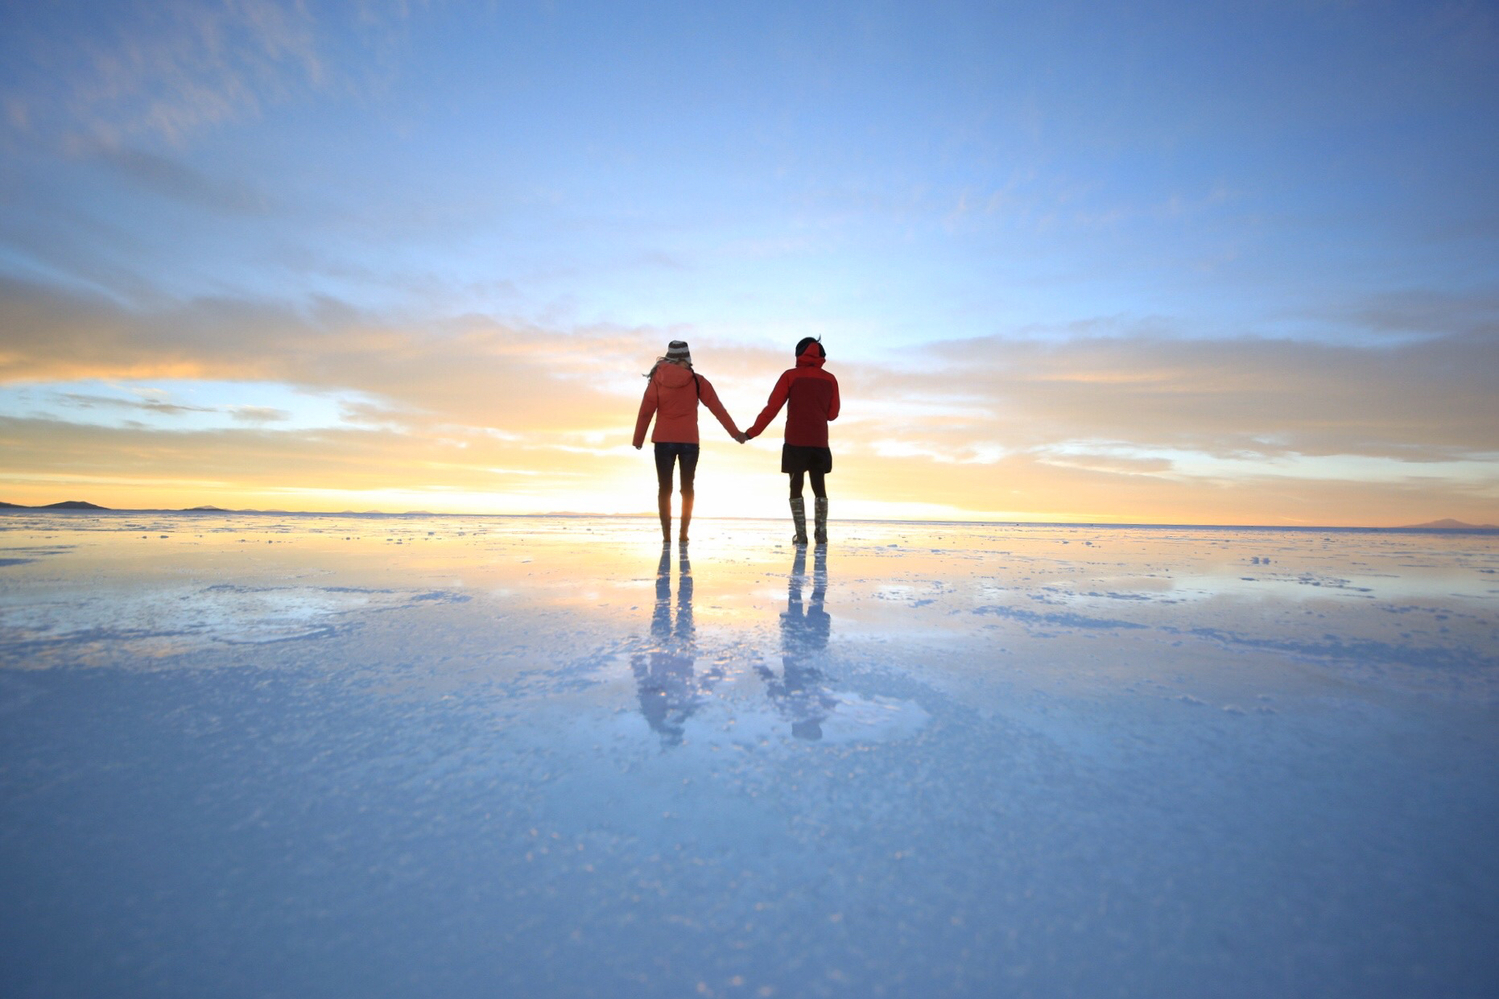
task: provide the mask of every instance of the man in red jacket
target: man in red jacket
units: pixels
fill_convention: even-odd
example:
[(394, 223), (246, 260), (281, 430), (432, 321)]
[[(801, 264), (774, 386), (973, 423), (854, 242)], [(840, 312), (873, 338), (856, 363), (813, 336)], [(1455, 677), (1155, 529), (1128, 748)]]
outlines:
[(808, 543), (803, 492), (804, 477), (810, 476), (814, 496), (815, 540), (818, 545), (826, 545), (827, 503), (824, 476), (832, 470), (832, 458), (828, 443), (828, 423), (838, 417), (840, 403), (837, 379), (823, 368), (826, 356), (818, 338), (806, 337), (796, 346), (796, 366), (783, 372), (776, 384), (765, 407), (745, 436), (748, 440), (759, 435), (789, 401), (781, 468), (790, 478), (790, 503), (795, 529), (794, 543), (801, 546)]

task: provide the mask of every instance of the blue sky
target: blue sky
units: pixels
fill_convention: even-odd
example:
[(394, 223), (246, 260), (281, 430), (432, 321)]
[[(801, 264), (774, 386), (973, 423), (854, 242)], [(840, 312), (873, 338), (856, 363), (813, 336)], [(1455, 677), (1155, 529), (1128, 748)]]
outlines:
[[(1068, 4), (305, 4), (265, 2), (4, 4), (0, 51), (0, 348), (0, 418), (14, 457), (3, 479), (19, 502), (82, 490), (113, 506), (176, 490), (196, 451), (307, 454), (356, 439), (364, 462), (388, 455), (386, 501), (434, 494), (460, 509), (649, 508), (649, 482), (626, 447), (640, 373), (671, 336), (686, 336), (740, 422), (748, 424), (799, 336), (821, 333), (854, 405), (836, 437), (850, 509), (869, 515), (1342, 523), (1499, 517), (1499, 414), (1487, 385), (1498, 371), (1499, 15), (1491, 3)], [(365, 508), (372, 487), (310, 461), (277, 481), (228, 461), (180, 504), (273, 505), (278, 488), (306, 503)], [(748, 513), (780, 494), (771, 454), (730, 445), (719, 466)], [(119, 415), (118, 437), (101, 436), (100, 385), (122, 398), (183, 402)], [(471, 462), (411, 463), (438, 438), (475, 456)], [(106, 456), (140, 443), (161, 458), (159, 471)], [(527, 493), (485, 478), (491, 467), (527, 470)], [(223, 400), (217, 417), (184, 402), (207, 393)], [(929, 482), (931, 497), (889, 485)], [(645, 502), (616, 506), (637, 483)]]

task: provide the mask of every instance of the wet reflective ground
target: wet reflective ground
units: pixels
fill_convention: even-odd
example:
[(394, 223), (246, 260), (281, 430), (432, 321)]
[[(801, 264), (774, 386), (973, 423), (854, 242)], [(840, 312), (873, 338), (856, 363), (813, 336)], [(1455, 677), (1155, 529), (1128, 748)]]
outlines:
[(644, 520), (8, 513), (0, 522), (0, 995), (1137, 996), (1487, 996), (1498, 991), (1499, 870), (1499, 537), (1477, 534), (838, 524), (829, 549), (797, 552), (780, 523), (699, 521), (691, 548), (662, 550)]

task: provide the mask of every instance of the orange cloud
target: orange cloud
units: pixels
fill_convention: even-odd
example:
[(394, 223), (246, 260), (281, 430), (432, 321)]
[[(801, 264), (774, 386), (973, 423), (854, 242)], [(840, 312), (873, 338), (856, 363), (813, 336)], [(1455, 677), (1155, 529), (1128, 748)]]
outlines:
[[(1359, 348), (1262, 339), (1180, 340), (1155, 335), (1074, 337), (1059, 343), (997, 337), (929, 344), (911, 361), (832, 361), (845, 395), (843, 417), (834, 427), (835, 490), (845, 514), (1161, 522), (1391, 524), (1451, 516), (1474, 521), (1499, 520), (1499, 404), (1486, 381), (1499, 362), (1492, 334), (1462, 331)], [(0, 287), (0, 326), (6, 330), (0, 384), (182, 378), (285, 384), (318, 393), (352, 393), (331, 426), (311, 428), (276, 419), (276, 406), (241, 405), (230, 426), (216, 430), (163, 429), (158, 421), (192, 408), (170, 399), (100, 406), (143, 406), (159, 419), (154, 427), (82, 425), (54, 415), (16, 413), (0, 422), (8, 496), (12, 503), (84, 498), (114, 506), (143, 505), (285, 505), (288, 494), (318, 509), (367, 508), (361, 497), (428, 497), (436, 509), (646, 511), (652, 498), (649, 460), (626, 447), (645, 371), (672, 333), (602, 326), (557, 330), (472, 315), (418, 323), (366, 315), (329, 301), (304, 311), (240, 301), (195, 301), (143, 315), (108, 303), (10, 282)], [(717, 426), (704, 421), (706, 502), (698, 512), (777, 516), (785, 502), (771, 438), (744, 448), (713, 438)], [(790, 352), (716, 343), (693, 331), (694, 354), (741, 424), (753, 419)], [(59, 497), (62, 482), (96, 493)]]

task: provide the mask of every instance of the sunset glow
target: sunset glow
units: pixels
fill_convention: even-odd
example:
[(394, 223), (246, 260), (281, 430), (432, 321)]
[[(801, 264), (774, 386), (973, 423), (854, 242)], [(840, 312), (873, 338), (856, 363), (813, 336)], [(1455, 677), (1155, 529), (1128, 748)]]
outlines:
[[(737, 422), (753, 420), (800, 336), (822, 336), (844, 408), (832, 429), (834, 517), (1226, 524), (1400, 525), (1443, 518), (1499, 523), (1499, 139), (1499, 18), (1490, 4), (1288, 4), (1242, 10), (1196, 5), (833, 5), (337, 4), (263, 2), (6, 4), (0, 22), (0, 500), (25, 505), (80, 498), (110, 507), (635, 514), (653, 509), (650, 454), (628, 446), (645, 373), (671, 338), (685, 339)], [(698, 517), (781, 517), (780, 424), (741, 447), (703, 413)]]

